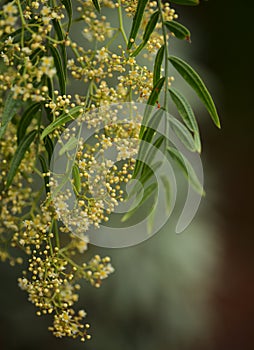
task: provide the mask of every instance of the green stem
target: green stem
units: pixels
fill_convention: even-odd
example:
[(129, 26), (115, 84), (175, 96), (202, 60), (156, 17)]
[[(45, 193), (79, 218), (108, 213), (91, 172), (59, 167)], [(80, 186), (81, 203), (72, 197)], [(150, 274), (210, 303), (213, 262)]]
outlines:
[(118, 11), (119, 25), (119, 29), (122, 34), (123, 37), (126, 44), (127, 46), (128, 42), (127, 35), (126, 35), (123, 24), (123, 17), (122, 13), (121, 0), (118, 0)]
[(21, 46), (23, 49), (24, 45), (24, 29), (26, 26), (26, 22), (24, 17), (23, 14), (22, 6), (21, 5), (20, 0), (17, 0), (17, 4), (21, 20), (22, 27), (21, 30), (22, 30), (21, 35)]
[(77, 264), (65, 254), (61, 251), (63, 250), (60, 250), (59, 253), (62, 257), (66, 260), (73, 266), (77, 268), (77, 269), (82, 271), (83, 270), (85, 269), (83, 268), (79, 265)]
[[(81, 57), (81, 56), (78, 51), (77, 48), (72, 45), (72, 41), (70, 47), (74, 54), (77, 59)], [(82, 68), (86, 68), (84, 67), (86, 66), (83, 61), (79, 60), (78, 62), (79, 62)]]

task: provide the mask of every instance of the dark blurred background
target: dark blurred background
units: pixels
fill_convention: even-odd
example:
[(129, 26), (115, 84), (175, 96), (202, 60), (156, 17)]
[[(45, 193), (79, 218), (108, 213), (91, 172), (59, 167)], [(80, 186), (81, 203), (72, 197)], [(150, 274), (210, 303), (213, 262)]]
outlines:
[(26, 294), (19, 290), (16, 281), (20, 272), (1, 263), (0, 268), (1, 281), (0, 298), (0, 350), (45, 349), (131, 350), (226, 350), (254, 350), (253, 320), (254, 316), (254, 273), (253, 200), (254, 196), (253, 185), (254, 172), (253, 157), (253, 129), (254, 125), (253, 100), (254, 60), (252, 47), (254, 34), (253, 19), (254, 4), (252, 0), (238, 1), (201, 0), (200, 7), (179, 8), (180, 21), (190, 27), (192, 32), (192, 44), (174, 44), (203, 76), (208, 84), (217, 104), (222, 122), (222, 130), (218, 131), (209, 120), (206, 112), (197, 104), (203, 142), (203, 158), (207, 196), (202, 202), (199, 213), (187, 231), (180, 235), (175, 235), (170, 223), (159, 233), (151, 239), (135, 247), (118, 250), (92, 248), (92, 252), (111, 256), (116, 272), (97, 290), (85, 284), (79, 302), (80, 308), (85, 308), (92, 327), (93, 340), (85, 344), (69, 340), (56, 340), (47, 330), (50, 319), (35, 317), (34, 307), (26, 301)]

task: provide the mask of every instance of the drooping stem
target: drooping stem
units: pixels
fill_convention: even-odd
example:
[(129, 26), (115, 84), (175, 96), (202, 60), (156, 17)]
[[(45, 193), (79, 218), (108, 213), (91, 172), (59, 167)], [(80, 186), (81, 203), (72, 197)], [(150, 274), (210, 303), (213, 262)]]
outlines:
[(126, 44), (127, 46), (128, 42), (127, 36), (124, 29), (123, 22), (122, 7), (121, 0), (118, 0), (118, 13), (119, 25), (119, 29), (122, 34), (123, 37)]

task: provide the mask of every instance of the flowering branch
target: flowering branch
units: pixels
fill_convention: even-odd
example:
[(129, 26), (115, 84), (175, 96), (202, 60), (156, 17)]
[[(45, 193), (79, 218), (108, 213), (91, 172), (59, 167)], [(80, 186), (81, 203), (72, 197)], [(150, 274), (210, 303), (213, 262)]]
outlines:
[[(187, 100), (171, 86), (174, 80), (169, 74), (169, 64), (173, 65), (201, 99), (216, 125), (219, 126), (219, 120), (213, 100), (199, 75), (184, 61), (168, 54), (168, 41), (177, 38), (189, 41), (190, 34), (187, 28), (175, 21), (178, 17), (169, 4), (161, 1), (133, 0), (76, 0), (32, 1), (14, 0), (0, 6), (0, 110), (1, 114), (0, 135), (0, 200), (0, 259), (14, 265), (25, 260), (26, 268), (19, 280), (19, 286), (28, 293), (29, 299), (36, 307), (38, 316), (48, 314), (53, 316), (53, 324), (48, 328), (58, 337), (78, 337), (83, 341), (91, 338), (88, 323), (82, 323), (86, 315), (84, 310), (75, 311), (74, 305), (78, 300), (79, 280), (84, 279), (97, 288), (114, 271), (109, 258), (96, 255), (88, 262), (81, 261), (88, 246), (88, 238), (85, 232), (110, 220), (110, 215), (118, 204), (126, 199), (125, 185), (133, 178), (137, 178), (138, 164), (135, 160), (141, 140), (159, 144), (149, 130), (140, 126), (140, 121), (132, 114), (131, 124), (117, 124), (117, 116), (96, 115), (94, 111), (117, 103), (138, 102), (168, 111), (170, 98), (176, 106), (182, 121), (176, 121), (183, 143), (187, 140), (195, 152), (201, 149), (198, 126), (193, 112)], [(77, 152), (74, 158), (69, 157), (65, 176), (58, 185), (51, 178), (50, 164), (55, 144), (60, 141), (68, 123), (85, 115), (88, 130), (104, 123), (104, 129), (95, 133), (92, 145), (79, 142), (74, 138), (63, 144), (60, 153), (69, 155), (69, 151), (75, 148)], [(67, 190), (63, 196), (61, 190), (70, 180), (77, 203), (75, 209), (80, 213), (75, 223), (75, 236), (70, 226), (61, 223), (63, 217), (70, 223), (72, 218), (66, 203), (70, 195)], [(119, 152), (118, 164), (114, 164), (106, 158), (105, 152), (114, 144)], [(119, 28), (113, 27), (104, 14), (106, 8), (111, 9), (109, 13), (118, 17)], [(82, 24), (82, 40), (77, 41), (73, 28), (77, 22)], [(193, 5), (197, 5), (197, 0), (180, 0), (171, 2)], [(149, 178), (149, 168), (143, 168), (140, 179)], [(124, 26), (124, 20), (132, 20), (130, 30)], [(142, 57), (153, 66), (152, 70), (142, 63)], [(13, 254), (14, 248), (21, 249), (20, 258)], [(73, 18), (73, 6), (77, 8), (78, 18)], [(78, 81), (81, 93), (73, 92)], [(164, 100), (162, 104), (160, 94), (164, 90)], [(102, 157), (100, 162), (96, 160), (99, 153)], [(99, 189), (102, 182), (106, 190)], [(97, 174), (91, 182), (91, 176)], [(123, 43), (119, 39), (122, 35)]]

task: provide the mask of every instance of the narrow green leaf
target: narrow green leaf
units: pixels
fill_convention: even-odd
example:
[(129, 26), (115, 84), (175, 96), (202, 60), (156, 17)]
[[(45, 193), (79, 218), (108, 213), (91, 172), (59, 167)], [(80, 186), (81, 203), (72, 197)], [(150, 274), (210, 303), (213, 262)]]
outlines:
[(121, 220), (122, 222), (126, 222), (137, 210), (139, 208), (145, 203), (157, 189), (157, 183), (153, 183), (147, 187), (144, 191), (144, 193), (142, 199), (138, 205), (131, 209), (123, 216)]
[(138, 3), (135, 15), (134, 16), (132, 26), (130, 33), (128, 42), (127, 47), (128, 51), (132, 47), (133, 43), (135, 40), (140, 26), (143, 18), (143, 14), (148, 1), (149, 0), (138, 0)]
[(136, 57), (145, 46), (146, 44), (146, 42), (142, 41), (141, 43), (130, 56), (132, 57)]
[(71, 109), (70, 109), (68, 113), (64, 113), (61, 115), (45, 128), (42, 133), (41, 138), (41, 139), (45, 138), (48, 134), (52, 133), (55, 129), (66, 124), (68, 121), (73, 120), (80, 115), (80, 109), (82, 109), (82, 107), (81, 106), (77, 106)]
[(72, 21), (73, 12), (72, 7), (72, 1), (70, 0), (61, 0), (62, 4), (64, 5), (68, 15), (68, 23), (67, 32), (69, 32)]
[(181, 59), (174, 56), (169, 56), (169, 60), (174, 67), (179, 73), (194, 90), (204, 104), (216, 126), (220, 129), (220, 123), (216, 108), (212, 98), (209, 92), (204, 83), (200, 77), (197, 73), (191, 66)]
[(161, 47), (158, 51), (156, 56), (154, 65), (153, 80), (153, 86), (155, 86), (157, 82), (160, 78), (161, 74), (161, 68), (163, 60), (165, 48), (165, 44), (161, 46)]
[(144, 161), (137, 160), (135, 166), (133, 173), (133, 178), (137, 178), (137, 176), (140, 172), (141, 176), (143, 176), (145, 169), (146, 164), (151, 164), (151, 163), (154, 158), (157, 151), (161, 146), (165, 138), (163, 135), (161, 135), (153, 142), (153, 146), (147, 153), (145, 147), (147, 145), (142, 144), (139, 150), (138, 157), (139, 158), (140, 158)]
[(149, 40), (150, 36), (154, 30), (159, 18), (159, 11), (157, 11), (152, 14), (148, 23), (147, 23), (143, 37), (143, 41), (147, 42)]
[(137, 174), (141, 174), (141, 178), (145, 172), (147, 164), (151, 164), (153, 160), (158, 149), (160, 149), (160, 148), (162, 144), (165, 139), (164, 135), (160, 135), (153, 143), (153, 147), (150, 149), (149, 148), (149, 152), (146, 152), (145, 146), (146, 145), (142, 144), (139, 151), (138, 158), (141, 158), (142, 160), (143, 161), (137, 160), (136, 162), (132, 178), (137, 178)]
[(153, 88), (153, 89), (148, 99), (147, 104), (153, 106), (158, 100), (159, 95), (161, 90), (163, 86), (165, 81), (165, 77), (163, 77), (159, 79), (156, 84)]
[(165, 81), (165, 77), (163, 77), (159, 79), (156, 84), (153, 88), (151, 93), (148, 99), (146, 108), (145, 110), (141, 128), (140, 131), (140, 138), (143, 139), (143, 134), (145, 130), (145, 125), (147, 125), (149, 119), (151, 114), (152, 110), (150, 106), (154, 106), (157, 101), (158, 101), (159, 95), (163, 86)]
[(52, 21), (53, 25), (54, 28), (56, 33), (59, 40), (59, 41), (63, 41), (64, 40), (64, 36), (61, 25), (60, 24), (58, 20), (57, 19), (53, 19)]
[(50, 50), (54, 59), (55, 67), (56, 67), (57, 75), (59, 83), (60, 90), (62, 95), (66, 94), (66, 81), (65, 74), (62, 62), (61, 57), (58, 50), (53, 45), (49, 45)]
[(162, 161), (157, 161), (157, 162), (152, 165), (153, 166), (148, 166), (148, 171), (145, 171), (143, 175), (139, 178), (139, 182), (143, 184), (143, 185), (153, 176), (156, 171), (156, 170), (160, 168), (162, 164)]
[[(41, 155), (38, 156), (42, 169), (42, 170), (44, 174), (48, 173), (48, 168), (46, 164), (46, 162), (43, 156)], [(50, 189), (48, 185), (49, 185), (49, 176), (44, 176), (44, 181), (46, 193), (49, 193), (50, 191)]]
[(191, 41), (190, 40), (190, 35), (191, 35), (189, 30), (184, 26), (178, 22), (171, 20), (173, 21), (165, 21), (164, 23), (169, 31), (174, 34), (176, 38), (183, 40)]
[(172, 0), (171, 3), (173, 3), (181, 5), (185, 5), (194, 6), (198, 5), (200, 1), (198, 0)]
[[(158, 99), (161, 90), (164, 84), (165, 78), (166, 77), (162, 77), (161, 80), (160, 78), (154, 87), (148, 99), (147, 105), (145, 110), (143, 119), (142, 124), (140, 129), (140, 133), (139, 137), (142, 141), (143, 140), (144, 134), (146, 129), (147, 129), (146, 125), (148, 125), (148, 122), (152, 111), (150, 106), (155, 104)], [(133, 178), (135, 178), (139, 172), (141, 167), (141, 162), (137, 159), (135, 166), (135, 168), (133, 174)], [(139, 150), (139, 157), (140, 155), (140, 151), (142, 151), (143, 150)], [(153, 133), (152, 128), (151, 131)]]
[(172, 127), (172, 128), (175, 132), (175, 133), (183, 144), (184, 144), (186, 148), (193, 152), (194, 151), (196, 151), (196, 146), (192, 136), (189, 130), (179, 121), (175, 118), (171, 117), (168, 117), (168, 120)]
[(81, 180), (80, 175), (79, 168), (77, 164), (74, 164), (72, 170), (73, 182), (76, 190), (79, 194), (81, 191)]
[(99, 13), (100, 13), (100, 5), (98, 0), (92, 0), (94, 5), (94, 6)]
[(63, 64), (63, 68), (65, 76), (66, 79), (67, 73), (67, 56), (66, 47), (64, 43), (65, 38), (63, 33), (62, 28), (58, 20), (54, 19), (53, 20), (53, 25), (59, 41), (62, 41), (61, 45), (60, 43), (61, 56)]
[(197, 153), (201, 153), (202, 145), (201, 146), (201, 141), (199, 131), (197, 134), (195, 131), (194, 136), (194, 141), (196, 148), (196, 150), (199, 152)]
[(140, 45), (137, 48), (131, 55), (132, 56), (136, 57), (143, 48), (144, 48), (148, 41), (151, 35), (155, 28), (159, 18), (159, 11), (157, 11), (152, 14), (150, 19), (146, 26), (142, 41)]
[(193, 168), (187, 158), (176, 149), (172, 147), (168, 147), (167, 150), (169, 154), (176, 162), (181, 168), (182, 169), (184, 174), (190, 182), (193, 187), (197, 192), (203, 196), (205, 193), (203, 188), (199, 180), (198, 179), (196, 174)]
[(154, 174), (157, 169), (162, 165), (162, 161), (159, 161), (152, 165), (154, 166), (150, 167), (145, 165), (147, 164), (144, 164), (144, 168), (147, 170), (144, 170), (142, 175), (138, 178), (138, 182), (136, 183), (131, 191), (128, 196), (128, 200), (129, 199), (135, 194), (138, 192), (138, 188), (140, 185), (140, 183), (144, 185)]
[(191, 106), (185, 97), (177, 90), (173, 88), (170, 88), (169, 91), (171, 97), (173, 101), (176, 106), (179, 113), (187, 127), (192, 131), (198, 131), (198, 127), (194, 113)]
[(173, 101), (177, 108), (177, 109), (185, 124), (194, 134), (194, 141), (196, 149), (200, 154), (201, 151), (201, 144), (199, 130), (197, 122), (193, 111), (191, 106), (185, 97), (177, 90), (173, 88), (170, 88), (169, 91), (171, 97)]
[(26, 138), (23, 138), (16, 151), (11, 161), (10, 168), (10, 169), (7, 176), (6, 184), (6, 188), (8, 188), (11, 184), (20, 164), (25, 155), (25, 151), (26, 152), (33, 141), (38, 131), (34, 130), (28, 134)]
[(4, 134), (9, 122), (10, 122), (15, 115), (20, 105), (20, 101), (18, 100), (13, 99), (13, 94), (14, 93), (10, 92), (5, 100), (5, 103), (1, 119), (0, 133), (0, 137), (1, 139)]
[[(46, 80), (46, 84), (48, 88), (48, 94), (51, 99), (53, 99), (53, 86), (51, 78), (50, 79), (47, 75)], [(44, 106), (45, 109), (49, 111), (50, 111), (50, 108), (49, 107), (47, 108)]]
[(149, 153), (148, 153), (146, 158), (145, 161), (147, 164), (151, 164), (151, 163), (154, 158), (156, 153), (160, 148), (165, 140), (165, 139), (164, 135), (160, 135), (155, 141), (154, 143), (153, 141), (153, 146), (152, 151), (151, 149)]
[(144, 125), (146, 127), (144, 132), (143, 135), (142, 140), (147, 142), (150, 143), (151, 143), (153, 137), (163, 116), (165, 112), (163, 109), (158, 109), (152, 116), (148, 122)]
[(48, 164), (50, 164), (50, 161), (53, 153), (54, 147), (53, 143), (50, 137), (49, 136), (48, 134), (44, 139), (44, 143), (48, 156)]
[(31, 122), (31, 120), (35, 117), (37, 112), (38, 112), (41, 107), (41, 103), (40, 102), (36, 103), (35, 103), (28, 107), (26, 110), (23, 114), (20, 120), (17, 131), (17, 141), (19, 145), (21, 141), (24, 137), (26, 133), (26, 131)]

